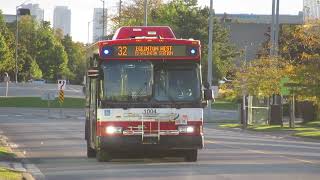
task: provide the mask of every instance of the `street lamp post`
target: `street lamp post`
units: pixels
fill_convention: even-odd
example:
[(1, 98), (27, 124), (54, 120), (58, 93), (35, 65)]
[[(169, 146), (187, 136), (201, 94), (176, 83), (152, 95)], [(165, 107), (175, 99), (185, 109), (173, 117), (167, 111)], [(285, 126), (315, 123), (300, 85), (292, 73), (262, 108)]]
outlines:
[(102, 29), (102, 37), (100, 38), (104, 39), (104, 35), (105, 21), (105, 12), (104, 14), (105, 6), (105, 0), (100, 0), (103, 4), (102, 17), (103, 19), (102, 22), (103, 20), (102, 24), (103, 22)]
[[(209, 34), (208, 51), (208, 68), (207, 81), (209, 85), (208, 89), (209, 88), (211, 88), (212, 84), (212, 75), (213, 77), (212, 68), (213, 44), (213, 18), (214, 14), (213, 5), (213, 0), (210, 0), (210, 7), (209, 24)], [(211, 118), (211, 99), (208, 103), (208, 118)]]
[(90, 32), (90, 22), (92, 21), (88, 21), (88, 27), (87, 32), (88, 30), (87, 35), (87, 44), (89, 45), (90, 38), (89, 40)]
[(278, 50), (279, 32), (279, 12), (280, 0), (272, 0), (272, 14), (271, 31), (271, 42), (270, 55), (271, 57), (279, 55), (278, 54)]
[(147, 26), (147, 13), (148, 15), (147, 10), (147, 0), (144, 0), (144, 26)]
[(119, 3), (119, 26), (121, 23), (121, 18), (122, 4), (122, 0), (120, 0)]
[(18, 7), (21, 6), (21, 5), (17, 6), (16, 7), (16, 34), (15, 49), (15, 80), (16, 84), (18, 82), (17, 78), (18, 74), (18, 62), (17, 64), (18, 58), (18, 23), (19, 25), (18, 20)]

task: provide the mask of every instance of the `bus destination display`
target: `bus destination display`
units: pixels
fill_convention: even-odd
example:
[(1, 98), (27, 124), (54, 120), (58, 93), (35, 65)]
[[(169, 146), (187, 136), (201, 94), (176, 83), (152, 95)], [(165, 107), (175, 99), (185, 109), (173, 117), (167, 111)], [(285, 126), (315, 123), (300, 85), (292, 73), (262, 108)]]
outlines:
[(168, 45), (155, 45), (149, 46), (151, 45), (132, 45), (126, 46), (128, 45), (123, 45), (119, 46), (114, 46), (114, 52), (113, 56), (124, 57), (171, 57), (188, 56), (187, 53), (187, 47), (182, 45), (178, 46)]

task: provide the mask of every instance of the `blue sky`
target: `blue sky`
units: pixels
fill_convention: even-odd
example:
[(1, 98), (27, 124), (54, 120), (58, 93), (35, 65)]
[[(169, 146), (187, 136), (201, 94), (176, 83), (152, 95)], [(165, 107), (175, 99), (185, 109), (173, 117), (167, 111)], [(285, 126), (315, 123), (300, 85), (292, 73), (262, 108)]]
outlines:
[[(69, 6), (71, 10), (72, 14), (72, 20), (71, 33), (74, 40), (83, 42), (87, 42), (88, 26), (88, 22), (92, 20), (93, 8), (98, 7), (102, 7), (102, 4), (100, 0), (27, 0), (26, 4), (27, 3), (38, 3), (45, 11), (45, 20), (51, 21), (53, 16), (53, 12), (54, 6), (61, 5)], [(214, 0), (214, 6), (216, 13), (236, 13), (259, 14), (271, 14), (271, 6), (272, 0)], [(302, 10), (303, 0), (280, 0), (280, 14), (298, 14), (298, 12)], [(0, 7), (5, 14), (15, 14), (15, 7), (20, 4), (21, 4), (26, 0), (0, 0)], [(105, 0), (106, 6), (109, 10), (110, 13), (117, 11), (117, 4), (120, 0)], [(210, 0), (198, 0), (200, 6), (208, 5), (209, 7)], [(92, 35), (92, 30), (90, 27), (90, 40)], [(124, 3), (127, 0), (123, 0)]]

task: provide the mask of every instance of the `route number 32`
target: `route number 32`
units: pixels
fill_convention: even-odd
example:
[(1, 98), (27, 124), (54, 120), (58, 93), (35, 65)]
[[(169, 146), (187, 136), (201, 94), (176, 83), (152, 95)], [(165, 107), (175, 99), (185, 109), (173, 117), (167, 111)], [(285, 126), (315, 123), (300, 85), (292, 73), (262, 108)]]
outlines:
[(128, 55), (127, 50), (127, 46), (118, 46), (118, 56), (127, 56)]

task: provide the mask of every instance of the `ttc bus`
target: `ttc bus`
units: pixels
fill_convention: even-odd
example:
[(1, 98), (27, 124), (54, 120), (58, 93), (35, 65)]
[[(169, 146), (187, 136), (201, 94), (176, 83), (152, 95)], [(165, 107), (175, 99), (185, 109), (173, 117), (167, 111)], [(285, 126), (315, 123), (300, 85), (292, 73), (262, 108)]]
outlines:
[(202, 90), (200, 61), (201, 57), (200, 42), (196, 40), (177, 39), (169, 27), (151, 26), (147, 27), (123, 27), (117, 30), (112, 40), (99, 41), (88, 48), (87, 56), (88, 62), (85, 91), (86, 95), (86, 108), (85, 137), (87, 144), (87, 157), (96, 157), (98, 161), (107, 161), (117, 157), (124, 157), (130, 154), (172, 156), (180, 156), (189, 162), (197, 161), (197, 151), (204, 146), (203, 133), (203, 108), (206, 104), (206, 100), (212, 99), (212, 91), (208, 88)]

